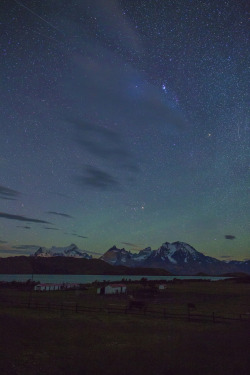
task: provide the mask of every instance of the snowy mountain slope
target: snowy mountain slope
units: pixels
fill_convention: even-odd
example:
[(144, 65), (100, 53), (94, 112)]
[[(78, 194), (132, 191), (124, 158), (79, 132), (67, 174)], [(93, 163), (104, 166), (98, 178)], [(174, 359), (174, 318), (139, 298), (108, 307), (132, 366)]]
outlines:
[[(250, 273), (250, 260), (244, 261), (221, 261), (215, 258), (207, 256), (193, 248), (192, 246), (184, 242), (177, 241), (172, 243), (166, 242), (161, 245), (157, 250), (153, 250), (149, 247), (142, 250), (137, 253), (132, 253), (124, 249), (125, 248), (120, 249), (115, 246), (112, 247), (102, 255), (99, 259), (103, 260), (111, 265), (121, 265), (131, 267), (138, 267), (161, 268), (177, 275), (194, 275), (198, 273), (203, 273), (211, 275), (215, 275), (238, 272)], [(38, 249), (33, 256), (38, 257), (69, 257), (91, 259), (92, 256), (80, 250), (74, 243), (67, 247), (56, 247), (54, 246), (49, 249), (43, 248)]]
[(193, 247), (186, 243), (177, 241), (172, 243), (164, 242), (161, 247), (156, 250), (151, 250), (151, 248), (147, 248), (136, 254), (129, 252), (124, 249), (117, 249), (115, 246), (108, 250), (100, 259), (114, 265), (121, 265), (143, 267), (163, 268), (175, 274), (186, 275), (195, 274), (201, 272), (209, 274), (220, 274), (230, 272), (250, 272), (250, 261), (246, 262), (240, 262), (234, 261), (227, 263), (212, 257), (206, 256), (202, 253), (197, 251)]
[(34, 254), (35, 257), (54, 257), (59, 256), (70, 257), (79, 258), (92, 259), (92, 256), (80, 250), (75, 244), (71, 244), (70, 246), (66, 247), (57, 247), (53, 246), (49, 249), (44, 248), (40, 247)]

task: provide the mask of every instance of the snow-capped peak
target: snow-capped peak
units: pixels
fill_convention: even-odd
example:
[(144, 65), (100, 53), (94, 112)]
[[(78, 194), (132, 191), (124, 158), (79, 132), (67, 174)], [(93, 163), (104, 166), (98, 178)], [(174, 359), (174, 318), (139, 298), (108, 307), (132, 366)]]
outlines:
[(145, 260), (152, 254), (152, 250), (151, 247), (148, 247), (144, 249), (138, 252), (140, 253), (136, 254), (133, 254), (133, 260), (137, 262)]
[(60, 256), (69, 257), (92, 259), (92, 256), (81, 250), (74, 244), (69, 245), (71, 246), (63, 247), (57, 247), (53, 246), (49, 249), (43, 248), (39, 248), (34, 254), (34, 256), (39, 257), (53, 257)]
[(188, 263), (189, 261), (193, 261), (198, 259), (200, 253), (193, 248), (193, 247), (188, 244), (184, 242), (176, 241), (177, 242), (170, 243), (166, 242), (162, 244), (162, 245), (156, 252), (155, 256), (159, 256), (162, 260), (169, 260), (172, 264), (176, 264), (182, 262)]

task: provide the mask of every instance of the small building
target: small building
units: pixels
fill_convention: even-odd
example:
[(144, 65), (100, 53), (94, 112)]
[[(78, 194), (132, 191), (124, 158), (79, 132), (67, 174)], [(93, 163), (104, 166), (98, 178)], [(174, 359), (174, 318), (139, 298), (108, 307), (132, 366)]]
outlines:
[(160, 289), (158, 290), (166, 290), (167, 289), (167, 285), (165, 284), (159, 284), (158, 288)]
[(78, 283), (63, 283), (61, 289), (78, 289), (80, 288), (80, 284)]
[(37, 285), (34, 288), (35, 291), (51, 291), (62, 290), (75, 289), (79, 289), (80, 287), (81, 286), (77, 283), (41, 283)]
[(62, 288), (62, 284), (50, 283), (41, 283), (37, 285), (34, 288), (35, 291), (50, 291), (61, 290)]
[(126, 285), (124, 284), (109, 284), (109, 285), (102, 287), (98, 288), (97, 290), (97, 294), (119, 294), (126, 293), (127, 289)]

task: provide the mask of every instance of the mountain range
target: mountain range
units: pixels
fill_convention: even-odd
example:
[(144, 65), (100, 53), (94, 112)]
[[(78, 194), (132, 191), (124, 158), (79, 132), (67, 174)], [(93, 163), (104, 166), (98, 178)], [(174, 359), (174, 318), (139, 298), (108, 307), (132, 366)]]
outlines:
[[(177, 275), (194, 275), (199, 273), (215, 275), (238, 272), (250, 273), (250, 260), (244, 261), (238, 261), (234, 260), (230, 261), (222, 261), (212, 257), (207, 256), (193, 248), (192, 246), (184, 242), (177, 241), (172, 243), (166, 242), (161, 245), (157, 250), (153, 250), (149, 247), (142, 250), (137, 253), (132, 253), (124, 249), (125, 248), (120, 249), (115, 246), (112, 247), (102, 255), (99, 259), (114, 266), (140, 267), (155, 268), (160, 268)], [(87, 253), (80, 250), (78, 248), (75, 244), (71, 244), (70, 246), (63, 248), (52, 247), (51, 249), (40, 248), (35, 252), (33, 256), (38, 257), (55, 257), (59, 256), (89, 259), (93, 257)]]
[(92, 259), (92, 255), (87, 254), (87, 252), (84, 252), (78, 248), (75, 244), (71, 244), (70, 246), (66, 247), (58, 247), (52, 246), (49, 250), (44, 247), (40, 247), (34, 254), (35, 257), (55, 257), (59, 256), (68, 257), (81, 258), (88, 259)]

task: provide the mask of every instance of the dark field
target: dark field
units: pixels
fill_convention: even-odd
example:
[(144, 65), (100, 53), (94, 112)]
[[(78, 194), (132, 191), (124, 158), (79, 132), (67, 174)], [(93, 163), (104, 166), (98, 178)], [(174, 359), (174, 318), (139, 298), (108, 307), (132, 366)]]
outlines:
[[(181, 374), (218, 375), (242, 375), (249, 374), (250, 362), (250, 320), (248, 316), (250, 312), (250, 284), (238, 284), (233, 281), (225, 282), (209, 282), (170, 284), (167, 290), (152, 297), (144, 297), (148, 310), (159, 312), (156, 318), (147, 313), (136, 311), (132, 314), (110, 314), (109, 308), (119, 307), (123, 312), (128, 304), (127, 296), (97, 296), (93, 287), (85, 291), (31, 293), (7, 289), (0, 289), (0, 348), (0, 373), (5, 374), (35, 375), (60, 374), (136, 374), (177, 375)], [(187, 314), (187, 303), (193, 303), (197, 307), (191, 314), (217, 315), (234, 318), (238, 320), (219, 320), (214, 323), (212, 319), (188, 319), (184, 316), (179, 318), (165, 318), (161, 313), (164, 309), (170, 314)], [(17, 308), (8, 304), (13, 301), (16, 305), (29, 301), (36, 303), (64, 305), (63, 310)], [(68, 312), (67, 306), (76, 306), (100, 307), (100, 312)], [(140, 285), (128, 286), (129, 293), (148, 289)], [(240, 314), (246, 314), (243, 319), (239, 321)]]

